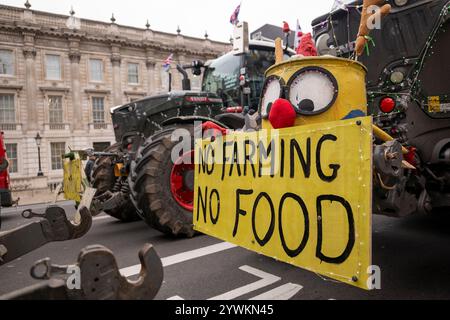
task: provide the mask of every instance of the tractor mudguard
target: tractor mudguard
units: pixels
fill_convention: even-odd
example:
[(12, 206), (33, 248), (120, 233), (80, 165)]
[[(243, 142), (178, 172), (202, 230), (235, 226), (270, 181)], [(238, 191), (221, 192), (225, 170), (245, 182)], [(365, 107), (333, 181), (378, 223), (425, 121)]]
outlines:
[(243, 113), (225, 113), (219, 115), (215, 117), (216, 121), (218, 121), (225, 124), (232, 129), (236, 130), (241, 129), (245, 126), (245, 117)]
[(205, 122), (209, 121), (227, 129), (230, 129), (230, 127), (219, 121), (215, 119), (206, 117), (198, 116), (188, 116), (186, 117), (177, 117), (171, 118), (165, 121), (161, 124), (164, 128), (165, 127), (176, 124), (193, 124), (196, 122)]

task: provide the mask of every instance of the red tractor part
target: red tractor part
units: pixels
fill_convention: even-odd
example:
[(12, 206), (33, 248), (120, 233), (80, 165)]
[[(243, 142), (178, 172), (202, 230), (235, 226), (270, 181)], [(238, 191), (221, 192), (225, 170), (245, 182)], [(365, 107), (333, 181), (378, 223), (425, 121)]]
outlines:
[(170, 178), (171, 186), (171, 191), (174, 198), (180, 206), (189, 211), (193, 211), (194, 193), (194, 175), (195, 171), (194, 156), (194, 150), (190, 150), (192, 151), (186, 153), (176, 161), (172, 169)]

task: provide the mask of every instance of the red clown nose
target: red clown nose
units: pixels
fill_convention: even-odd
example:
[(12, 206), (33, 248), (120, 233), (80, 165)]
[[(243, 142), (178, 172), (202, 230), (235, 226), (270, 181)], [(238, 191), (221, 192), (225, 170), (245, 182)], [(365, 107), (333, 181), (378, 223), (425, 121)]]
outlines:
[(273, 104), (271, 108), (269, 116), (269, 120), (271, 124), (274, 129), (279, 129), (293, 127), (295, 123), (296, 117), (296, 111), (288, 100), (284, 99), (277, 99)]

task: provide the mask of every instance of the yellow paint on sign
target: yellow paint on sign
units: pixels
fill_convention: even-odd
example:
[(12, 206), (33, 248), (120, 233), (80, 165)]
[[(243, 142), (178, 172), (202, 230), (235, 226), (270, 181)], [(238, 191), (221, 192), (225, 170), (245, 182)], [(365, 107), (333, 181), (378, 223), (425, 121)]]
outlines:
[(196, 162), (194, 224), (196, 230), (279, 260), (367, 290), (371, 263), (372, 121), (371, 117), (350, 120), (249, 133), (236, 133), (212, 141), (196, 141)]
[(64, 192), (66, 200), (72, 200), (76, 202), (81, 202), (81, 194), (83, 190), (82, 181), (82, 164), (81, 160), (78, 156), (75, 160), (71, 160), (68, 158), (64, 158)]

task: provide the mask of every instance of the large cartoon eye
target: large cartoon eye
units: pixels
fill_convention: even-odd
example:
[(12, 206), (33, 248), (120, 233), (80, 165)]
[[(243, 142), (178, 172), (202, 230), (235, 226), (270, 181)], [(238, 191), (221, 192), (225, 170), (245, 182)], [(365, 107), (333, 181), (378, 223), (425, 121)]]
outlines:
[(282, 87), (282, 80), (275, 76), (272, 76), (267, 78), (263, 88), (261, 102), (261, 113), (262, 117), (266, 119), (269, 115), (271, 107), (274, 101), (281, 97)]
[(317, 67), (307, 67), (297, 72), (291, 79), (288, 84), (289, 91), (288, 98), (298, 113), (304, 115), (314, 115), (322, 113), (328, 110), (333, 105), (337, 98), (338, 92), (338, 85), (336, 80), (333, 75), (323, 68)]

